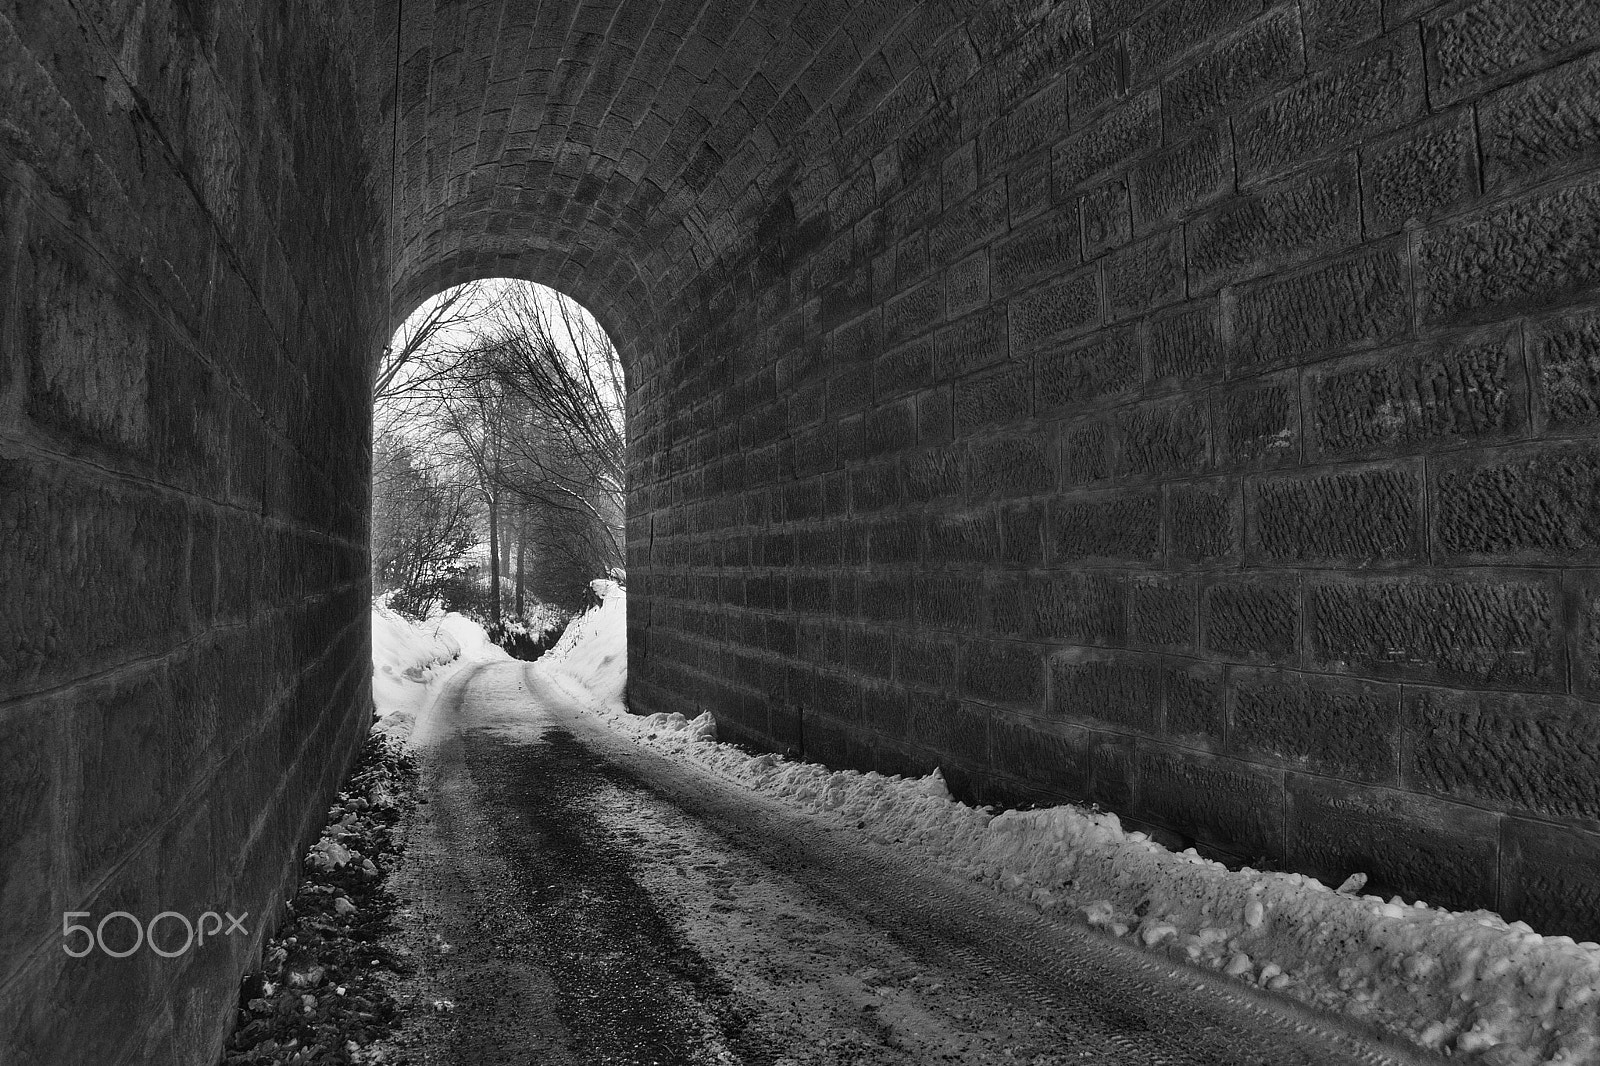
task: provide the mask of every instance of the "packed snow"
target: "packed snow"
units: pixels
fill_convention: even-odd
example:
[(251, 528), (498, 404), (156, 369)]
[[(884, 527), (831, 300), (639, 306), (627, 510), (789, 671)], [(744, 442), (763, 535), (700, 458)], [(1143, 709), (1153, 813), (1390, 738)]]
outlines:
[(437, 614), (424, 623), (413, 623), (377, 601), (372, 608), (373, 701), (378, 721), (375, 729), (401, 740), (408, 739), (419, 712), (449, 678), (470, 662), (509, 658), (503, 650), (491, 642), (481, 626), (459, 613)]
[(808, 811), (860, 826), (883, 843), (919, 852), (938, 864), (1155, 951), (1359, 1020), (1464, 1061), (1502, 1066), (1576, 1066), (1600, 1062), (1600, 945), (1547, 935), (1488, 911), (1458, 912), (1360, 893), (1364, 878), (1353, 877), (1336, 890), (1302, 874), (1231, 870), (1190, 850), (1174, 854), (1141, 833), (1123, 830), (1116, 815), (1072, 806), (998, 813), (952, 801), (938, 770), (920, 780), (846, 771), (745, 752), (715, 741), (715, 724), (708, 713), (690, 721), (680, 714), (628, 715), (620, 699), (626, 676), (625, 589), (600, 587), (605, 602), (576, 621), (541, 664), (557, 682), (635, 738)]
[[(603, 603), (570, 623), (560, 642), (536, 664), (551, 680), (640, 741), (812, 813), (864, 827), (871, 836), (1060, 914), (1162, 953), (1385, 1029), (1430, 1049), (1491, 1066), (1577, 1066), (1600, 1061), (1600, 946), (1547, 935), (1487, 911), (1458, 912), (1360, 893), (1359, 877), (1335, 889), (1300, 874), (1228, 869), (1191, 851), (1172, 853), (1141, 833), (1123, 830), (1116, 815), (1072, 806), (999, 813), (954, 802), (937, 770), (922, 780), (828, 769), (718, 743), (711, 714), (634, 716), (626, 713), (626, 591), (612, 580), (593, 584)], [(417, 712), (449, 677), (467, 663), (506, 657), (472, 621), (453, 613), (417, 625), (377, 606), (373, 613), (374, 695), (383, 731), (405, 737)]]

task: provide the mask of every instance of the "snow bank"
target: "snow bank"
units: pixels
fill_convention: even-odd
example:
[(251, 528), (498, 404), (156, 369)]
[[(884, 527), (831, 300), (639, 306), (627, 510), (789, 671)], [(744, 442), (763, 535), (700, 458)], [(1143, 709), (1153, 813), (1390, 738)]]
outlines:
[(1301, 874), (1232, 871), (1189, 850), (1177, 855), (1138, 832), (1124, 831), (1116, 815), (1070, 806), (996, 814), (952, 801), (938, 771), (918, 781), (751, 755), (716, 740), (710, 713), (689, 721), (677, 713), (636, 717), (624, 713), (620, 698), (625, 669), (625, 596), (617, 589), (605, 592), (605, 603), (568, 627), (552, 669), (594, 693), (607, 721), (659, 749), (703, 766), (794, 806), (858, 826), (883, 843), (915, 851), (940, 865), (1158, 952), (1371, 1024), (1429, 1049), (1488, 1066), (1573, 1066), (1600, 1061), (1600, 945), (1547, 936), (1487, 911), (1456, 912), (1359, 893), (1358, 878), (1336, 890)]
[(623, 712), (623, 694), (626, 683), (626, 590), (616, 582), (608, 579), (596, 579), (589, 585), (601, 600), (600, 604), (569, 622), (559, 641), (539, 659), (539, 664), (552, 674), (576, 683), (596, 699), (608, 711)]
[(508, 657), (502, 649), (490, 642), (482, 627), (456, 612), (435, 617), (424, 623), (414, 623), (375, 601), (372, 612), (373, 705), (379, 720), (375, 730), (403, 739), (407, 738), (420, 710), (448, 677), (466, 663)]

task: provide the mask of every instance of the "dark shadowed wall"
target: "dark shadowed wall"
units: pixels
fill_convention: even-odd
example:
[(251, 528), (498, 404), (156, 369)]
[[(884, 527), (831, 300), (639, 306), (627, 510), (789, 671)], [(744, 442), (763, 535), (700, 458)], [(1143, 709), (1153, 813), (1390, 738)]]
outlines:
[(399, 318), (446, 284), (501, 274), (552, 284), (587, 303), (624, 351), (630, 383), (630, 696), (637, 711), (712, 709), (727, 736), (843, 766), (945, 774), (978, 802), (1094, 800), (1176, 842), (1336, 878), (1361, 869), (1380, 887), (1455, 906), (1492, 905), (1545, 931), (1600, 937), (1600, 120), (1600, 8), (1577, 0), (903, 0), (412, 0), (0, 1), (0, 1057), (17, 1062), (207, 1062), (250, 947), (237, 940), (182, 957), (65, 958), (61, 912), (269, 910), (366, 723), (365, 503), (368, 363)]
[[(367, 359), (385, 321), (374, 202), (368, 194), (349, 44), (322, 2), (271, 3), (252, 13), (235, 4), (0, 4), (0, 1060), (8, 1064), (211, 1062), (231, 1017), (239, 974), (295, 876), (293, 867), (369, 721), (366, 599)], [(118, 910), (145, 922), (170, 909), (194, 921), (205, 911), (245, 913), (250, 936), (219, 937), (168, 960), (144, 947), (125, 958), (65, 955), (63, 913), (91, 926)], [(104, 927), (114, 951), (133, 944), (131, 925), (119, 917)], [(170, 918), (159, 926), (165, 951), (183, 947), (182, 925)]]
[(1491, 905), (1548, 930), (1600, 936), (1600, 584), (1600, 179), (1600, 8), (1576, 3), (1179, 0), (1173, 2), (929, 5), (873, 41), (848, 89), (823, 99), (805, 83), (752, 116), (793, 152), (794, 174), (732, 253), (698, 275), (664, 320), (675, 327), (635, 367), (630, 630), (636, 710), (714, 710), (726, 734), (841, 765), (920, 773), (938, 764), (966, 795), (984, 802), (1093, 800), (1178, 842), (1339, 879), (1359, 869), (1377, 886), (1456, 907)]

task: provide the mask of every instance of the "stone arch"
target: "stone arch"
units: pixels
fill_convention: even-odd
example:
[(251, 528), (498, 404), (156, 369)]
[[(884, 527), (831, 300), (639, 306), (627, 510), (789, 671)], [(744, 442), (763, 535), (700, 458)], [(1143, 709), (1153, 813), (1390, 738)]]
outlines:
[[(364, 369), (400, 306), (473, 273), (532, 277), (582, 300), (620, 340), (630, 367), (630, 628), (639, 708), (713, 708), (730, 735), (845, 765), (919, 771), (939, 762), (964, 794), (986, 801), (1095, 799), (1169, 839), (1336, 876), (1360, 866), (1388, 887), (1593, 938), (1600, 864), (1594, 791), (1600, 546), (1592, 511), (1600, 222), (1591, 122), (1600, 16), (1546, 17), (1513, 0), (1348, 5), (1069, 0), (525, 2), (46, 3), (0, 6), (0, 70), (10, 116), (0, 139), (0, 585), (16, 612), (0, 620), (0, 774), (12, 820), (0, 822), (0, 1046), (24, 1060), (72, 1049), (87, 1061), (203, 1061), (216, 1042), (248, 944), (217, 958), (138, 968), (64, 962), (50, 933), (57, 915), (131, 899), (158, 911), (220, 895), (267, 910), (364, 726)], [(216, 870), (215, 883), (158, 885), (156, 870)], [(159, 1005), (178, 986), (197, 1004), (182, 1025)]]

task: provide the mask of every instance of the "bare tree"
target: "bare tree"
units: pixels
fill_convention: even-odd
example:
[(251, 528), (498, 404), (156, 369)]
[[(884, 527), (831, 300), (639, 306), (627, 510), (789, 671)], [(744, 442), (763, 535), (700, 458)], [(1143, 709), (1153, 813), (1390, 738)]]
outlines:
[(396, 608), (412, 614), (436, 597), (447, 581), (461, 570), (462, 561), (478, 538), (471, 498), (459, 480), (440, 476), (425, 464), (406, 441), (393, 434), (381, 434), (374, 443), (374, 500), (372, 530), (372, 571), (375, 590), (394, 593)]
[[(617, 353), (596, 323), (571, 300), (524, 285), (476, 294), (471, 329), (464, 328), (466, 299), (449, 293), (427, 312), (434, 342), (398, 343), (380, 378), (377, 405), (380, 426), (406, 421), (409, 435), (421, 438), (438, 465), (469, 486), (487, 521), (491, 624), (500, 622), (504, 605), (522, 614), (529, 583), (524, 573), (531, 558), (534, 595), (570, 606), (581, 606), (588, 580), (623, 566), (623, 380)], [(513, 557), (517, 566), (516, 593), (502, 605), (501, 580)]]
[(393, 405), (403, 397), (421, 395), (437, 388), (454, 370), (459, 349), (443, 342), (453, 333), (467, 334), (493, 304), (492, 292), (481, 282), (471, 282), (444, 291), (424, 306), (420, 315), (413, 315), (401, 326), (392, 345), (384, 349), (373, 383), (373, 403)]
[(483, 371), (497, 380), (513, 403), (508, 411), (517, 421), (509, 437), (503, 474), (508, 488), (526, 503), (544, 511), (574, 512), (587, 516), (588, 525), (579, 536), (577, 525), (568, 523), (573, 539), (560, 549), (583, 552), (602, 573), (622, 566), (624, 465), (623, 374), (616, 351), (597, 323), (563, 295), (542, 301), (532, 289), (513, 290), (493, 309), (494, 331), (486, 338), (481, 353)]

